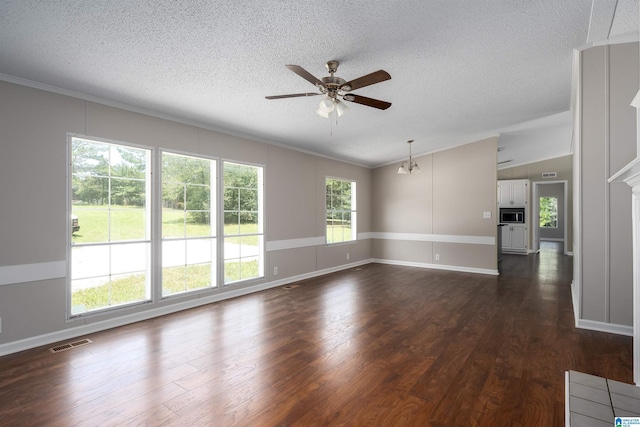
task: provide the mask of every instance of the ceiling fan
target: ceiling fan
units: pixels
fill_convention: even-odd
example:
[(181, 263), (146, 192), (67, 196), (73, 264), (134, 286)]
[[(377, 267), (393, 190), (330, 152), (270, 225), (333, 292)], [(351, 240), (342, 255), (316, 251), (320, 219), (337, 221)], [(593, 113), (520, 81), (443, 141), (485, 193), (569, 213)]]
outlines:
[(347, 107), (339, 101), (339, 96), (343, 100), (383, 110), (385, 110), (391, 106), (391, 103), (354, 94), (349, 92), (358, 89), (384, 81), (392, 78), (385, 70), (379, 70), (347, 82), (347, 81), (339, 77), (334, 76), (340, 62), (333, 60), (327, 62), (325, 65), (330, 75), (321, 79), (317, 78), (301, 67), (297, 65), (286, 65), (287, 68), (311, 83), (318, 88), (319, 92), (304, 93), (270, 96), (264, 97), (267, 99), (277, 99), (323, 95), (327, 95), (321, 103), (316, 113), (323, 117), (328, 118), (330, 113), (335, 110), (340, 117)]

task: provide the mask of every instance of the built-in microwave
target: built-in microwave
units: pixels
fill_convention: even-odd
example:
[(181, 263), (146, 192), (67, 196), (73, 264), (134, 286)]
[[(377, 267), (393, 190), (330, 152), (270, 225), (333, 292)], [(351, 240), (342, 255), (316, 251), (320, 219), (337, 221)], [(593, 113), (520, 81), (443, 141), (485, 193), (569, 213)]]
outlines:
[(525, 208), (500, 208), (500, 223), (525, 223)]

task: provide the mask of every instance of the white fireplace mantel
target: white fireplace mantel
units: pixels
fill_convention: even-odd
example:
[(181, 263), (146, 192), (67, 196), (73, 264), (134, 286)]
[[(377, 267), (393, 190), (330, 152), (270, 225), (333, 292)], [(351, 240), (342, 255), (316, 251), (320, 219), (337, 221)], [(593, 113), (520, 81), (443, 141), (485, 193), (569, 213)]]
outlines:
[(633, 188), (640, 185), (640, 157), (636, 157), (635, 159), (611, 177), (608, 181), (609, 183), (616, 182), (622, 182), (626, 183)]

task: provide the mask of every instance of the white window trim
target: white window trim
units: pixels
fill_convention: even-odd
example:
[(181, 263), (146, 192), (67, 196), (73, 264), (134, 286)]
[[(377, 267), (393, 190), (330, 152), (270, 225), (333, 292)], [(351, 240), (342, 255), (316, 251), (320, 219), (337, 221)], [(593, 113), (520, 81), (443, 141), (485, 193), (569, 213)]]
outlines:
[[(265, 218), (266, 220), (264, 203), (266, 190), (266, 168), (264, 164), (240, 161), (226, 158), (221, 158), (218, 170), (220, 186), (219, 187), (218, 202), (220, 218), (219, 231), (219, 243), (221, 246), (219, 260), (219, 277), (221, 288), (226, 288), (240, 284), (246, 284), (251, 282), (264, 280), (266, 277), (265, 263), (266, 243)], [(261, 172), (258, 177), (258, 188), (262, 191), (258, 191), (258, 216), (259, 232), (255, 235), (259, 235), (259, 247), (258, 262), (259, 276), (225, 283), (224, 272), (224, 264), (226, 259), (224, 252), (224, 243), (226, 236), (224, 233), (224, 191), (225, 187), (224, 180), (224, 167), (225, 163), (230, 163), (245, 166), (261, 168)]]
[[(220, 243), (219, 208), (219, 180), (221, 162), (219, 158), (169, 149), (159, 148), (157, 154), (154, 169), (157, 178), (156, 187), (156, 196), (154, 200), (155, 210), (154, 232), (156, 251), (155, 263), (153, 263), (156, 286), (152, 286), (152, 292), (156, 293), (154, 301), (176, 298), (192, 294), (204, 293), (220, 288), (221, 281), (220, 262), (223, 247)], [(210, 186), (215, 192), (215, 197), (211, 198), (211, 216), (210, 220), (215, 235), (206, 237), (215, 239), (216, 259), (211, 261), (215, 263), (215, 272), (214, 283), (207, 287), (173, 294), (163, 295), (162, 270), (162, 250), (164, 239), (162, 235), (162, 209), (163, 192), (162, 159), (163, 153), (211, 161), (215, 163), (215, 173), (210, 174)], [(186, 237), (166, 240), (190, 240), (202, 239), (202, 237)]]
[[(81, 318), (88, 318), (103, 315), (108, 312), (116, 314), (134, 306), (158, 302), (169, 298), (202, 293), (214, 294), (222, 291), (226, 288), (264, 280), (266, 276), (265, 264), (266, 244), (266, 165), (260, 164), (158, 147), (154, 147), (128, 142), (69, 132), (67, 136), (66, 199), (67, 218), (71, 218), (72, 208), (72, 139), (76, 138), (139, 149), (148, 150), (145, 185), (146, 197), (146, 238), (141, 241), (149, 244), (149, 254), (147, 260), (147, 299), (89, 311), (72, 315), (71, 261), (72, 241), (70, 220), (66, 220), (67, 240), (65, 267), (67, 272), (66, 301), (66, 321)], [(216, 248), (216, 286), (163, 296), (161, 279), (162, 263), (162, 154), (166, 153), (215, 161), (216, 173), (211, 175), (211, 184), (216, 193), (212, 201), (212, 223), (215, 230)], [(228, 283), (224, 283), (224, 194), (224, 163), (230, 163), (260, 168), (258, 202), (260, 207), (258, 211), (259, 231), (259, 276)]]
[[(325, 210), (324, 219), (324, 223), (325, 245), (331, 246), (350, 243), (358, 240), (357, 225), (357, 182), (356, 180), (327, 175), (324, 180), (324, 204)], [(328, 242), (327, 227), (327, 215), (329, 211), (327, 208), (326, 199), (327, 194), (326, 191), (327, 180), (330, 179), (346, 182), (350, 182), (352, 184), (351, 195), (351, 210), (349, 211), (351, 214), (351, 239), (337, 242)], [(346, 210), (341, 212), (347, 212)]]
[[(133, 306), (145, 304), (154, 301), (154, 267), (153, 263), (154, 251), (152, 220), (153, 216), (153, 199), (145, 210), (145, 239), (138, 240), (134, 243), (148, 243), (150, 250), (146, 262), (146, 300), (136, 301), (75, 314), (72, 314), (72, 251), (73, 247), (70, 220), (72, 212), (72, 176), (73, 172), (72, 155), (72, 142), (74, 138), (144, 150), (148, 151), (147, 158), (147, 166), (145, 176), (145, 196), (153, 195), (154, 186), (153, 179), (153, 166), (156, 149), (153, 147), (121, 141), (75, 133), (68, 132), (66, 143), (67, 154), (66, 177), (67, 190), (66, 199), (66, 272), (66, 319), (68, 320), (97, 315), (127, 308)], [(125, 242), (99, 243), (95, 245), (113, 245), (133, 242), (127, 241)]]

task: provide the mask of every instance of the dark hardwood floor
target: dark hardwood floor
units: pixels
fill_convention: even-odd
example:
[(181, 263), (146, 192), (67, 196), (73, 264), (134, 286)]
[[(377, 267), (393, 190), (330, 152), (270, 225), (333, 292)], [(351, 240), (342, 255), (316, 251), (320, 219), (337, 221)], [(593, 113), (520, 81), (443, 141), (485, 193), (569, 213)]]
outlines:
[(70, 425), (289, 426), (339, 425), (478, 426), (564, 426), (564, 371), (571, 369), (626, 382), (632, 382), (632, 338), (575, 328), (570, 289), (572, 259), (561, 254), (555, 245), (545, 245), (539, 255), (505, 255), (501, 277), (374, 264), (297, 283), (290, 289), (278, 288), (87, 336), (93, 343), (54, 355), (46, 346), (0, 358), (0, 426)]

